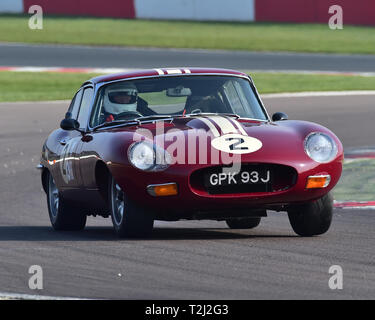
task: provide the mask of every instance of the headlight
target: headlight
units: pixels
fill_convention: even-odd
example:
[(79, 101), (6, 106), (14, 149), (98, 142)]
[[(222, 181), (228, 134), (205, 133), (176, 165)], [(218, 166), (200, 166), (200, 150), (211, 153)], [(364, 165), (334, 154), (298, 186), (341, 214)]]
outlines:
[(141, 170), (148, 171), (160, 171), (164, 170), (172, 163), (172, 159), (169, 153), (163, 149), (151, 143), (144, 141), (134, 143), (129, 147), (128, 152), (128, 157), (131, 164), (135, 167)]
[(310, 158), (317, 162), (321, 163), (325, 163), (329, 162), (333, 160), (337, 154), (337, 146), (334, 140), (329, 136), (327, 134), (314, 132), (308, 135), (305, 140), (304, 145), (305, 151)]

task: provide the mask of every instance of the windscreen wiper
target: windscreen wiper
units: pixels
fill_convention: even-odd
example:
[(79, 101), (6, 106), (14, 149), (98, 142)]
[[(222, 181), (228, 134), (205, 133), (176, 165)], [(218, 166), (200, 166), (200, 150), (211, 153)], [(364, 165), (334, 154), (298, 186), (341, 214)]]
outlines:
[(201, 116), (220, 116), (235, 117), (236, 119), (240, 118), (240, 116), (236, 114), (232, 113), (205, 113), (201, 112), (203, 113), (192, 113), (183, 115), (186, 117)]
[(93, 128), (93, 131), (97, 131), (96, 130), (101, 128), (115, 126), (115, 125), (119, 125), (123, 124), (124, 125), (128, 125), (139, 124), (139, 121), (133, 119), (131, 120), (116, 120), (109, 122), (105, 122)]
[(141, 122), (150, 120), (167, 119), (173, 118), (173, 115), (150, 115), (148, 116), (144, 116), (136, 118), (135, 120)]
[(109, 122), (105, 122), (93, 128), (94, 131), (101, 128), (114, 126), (117, 125), (130, 125), (139, 124), (143, 122), (144, 121), (154, 120), (163, 119), (170, 119), (173, 117), (170, 115), (151, 115), (149, 116), (139, 117), (134, 119), (128, 120), (116, 120)]

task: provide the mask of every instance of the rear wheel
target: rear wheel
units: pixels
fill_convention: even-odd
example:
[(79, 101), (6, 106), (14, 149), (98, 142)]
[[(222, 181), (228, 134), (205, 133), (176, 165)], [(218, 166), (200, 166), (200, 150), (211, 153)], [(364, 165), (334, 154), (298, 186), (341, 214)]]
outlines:
[(231, 219), (227, 219), (226, 222), (229, 228), (234, 229), (251, 229), (256, 227), (260, 224), (261, 218), (259, 217), (256, 217), (252, 218), (241, 218)]
[(55, 230), (81, 230), (85, 228), (87, 216), (80, 211), (79, 208), (75, 207), (70, 204), (64, 199), (62, 197), (56, 186), (55, 182), (51, 174), (49, 172), (46, 178), (48, 182), (47, 195), (47, 202), (50, 220), (52, 225)]
[(333, 212), (333, 198), (331, 194), (328, 194), (323, 197), (313, 202), (293, 207), (288, 210), (288, 214), (291, 225), (293, 229), (298, 235), (303, 236), (313, 236), (323, 234), (328, 231), (331, 224)]
[(123, 238), (138, 237), (146, 237), (152, 232), (154, 220), (152, 214), (144, 209), (137, 206), (129, 199), (121, 188), (111, 176), (109, 184), (109, 203), (112, 221), (115, 231), (119, 237)]

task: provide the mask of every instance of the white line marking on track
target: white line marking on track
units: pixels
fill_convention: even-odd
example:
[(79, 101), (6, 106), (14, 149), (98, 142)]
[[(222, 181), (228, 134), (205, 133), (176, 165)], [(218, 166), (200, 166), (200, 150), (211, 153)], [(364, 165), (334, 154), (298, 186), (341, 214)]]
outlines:
[[(95, 68), (63, 67), (36, 67), (30, 66), (16, 67), (0, 66), (0, 71), (21, 72), (37, 72), (35, 73), (44, 72), (67, 73), (80, 73), (82, 74), (87, 73), (108, 74), (128, 72), (140, 70), (135, 68)], [(164, 73), (165, 73), (161, 70), (160, 71)]]
[(356, 91), (337, 91), (317, 92), (319, 91), (313, 92), (307, 92), (285, 93), (265, 94), (261, 94), (262, 99), (263, 98), (288, 98), (309, 97), (324, 97), (345, 96), (358, 96), (375, 95), (375, 90), (360, 90)]
[(88, 300), (90, 299), (78, 298), (69, 297), (53, 296), (34, 295), (26, 294), (10, 293), (0, 292), (0, 300), (50, 300)]
[(42, 104), (46, 105), (47, 108), (49, 106), (47, 105), (55, 104), (59, 104), (66, 103), (68, 108), (68, 106), (71, 102), (71, 100), (52, 100), (50, 101), (25, 101), (7, 102), (0, 102), (0, 107), (6, 105), (12, 104), (16, 105), (25, 104)]
[(242, 71), (249, 74), (256, 73), (264, 73), (285, 74), (292, 74), (313, 75), (321, 75), (342, 76), (352, 76), (371, 77), (375, 77), (375, 72), (367, 72), (335, 71), (331, 71), (309, 70), (265, 70), (260, 69), (256, 70), (248, 70)]

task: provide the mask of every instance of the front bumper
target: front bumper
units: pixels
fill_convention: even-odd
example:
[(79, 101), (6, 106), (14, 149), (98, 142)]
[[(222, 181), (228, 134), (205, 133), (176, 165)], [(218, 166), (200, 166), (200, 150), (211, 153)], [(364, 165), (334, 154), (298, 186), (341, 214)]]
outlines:
[[(312, 161), (292, 166), (296, 173), (296, 180), (292, 186), (287, 189), (269, 192), (243, 193), (210, 194), (206, 191), (197, 189), (192, 183), (191, 178), (194, 172), (203, 168), (208, 168), (213, 166), (197, 166), (175, 165), (162, 172), (143, 172), (130, 167), (123, 167), (111, 168), (112, 173), (120, 185), (129, 197), (138, 204), (149, 208), (155, 212), (161, 212), (183, 218), (188, 218), (199, 212), (227, 212), (254, 211), (267, 209), (272, 210), (285, 210), (289, 205), (313, 201), (322, 197), (332, 190), (340, 178), (342, 170), (342, 159), (339, 158), (329, 164), (320, 164)], [(178, 188), (178, 195), (155, 197), (147, 192), (148, 185), (176, 183)], [(324, 188), (306, 189), (308, 176), (330, 175), (331, 180), (328, 186)]]

